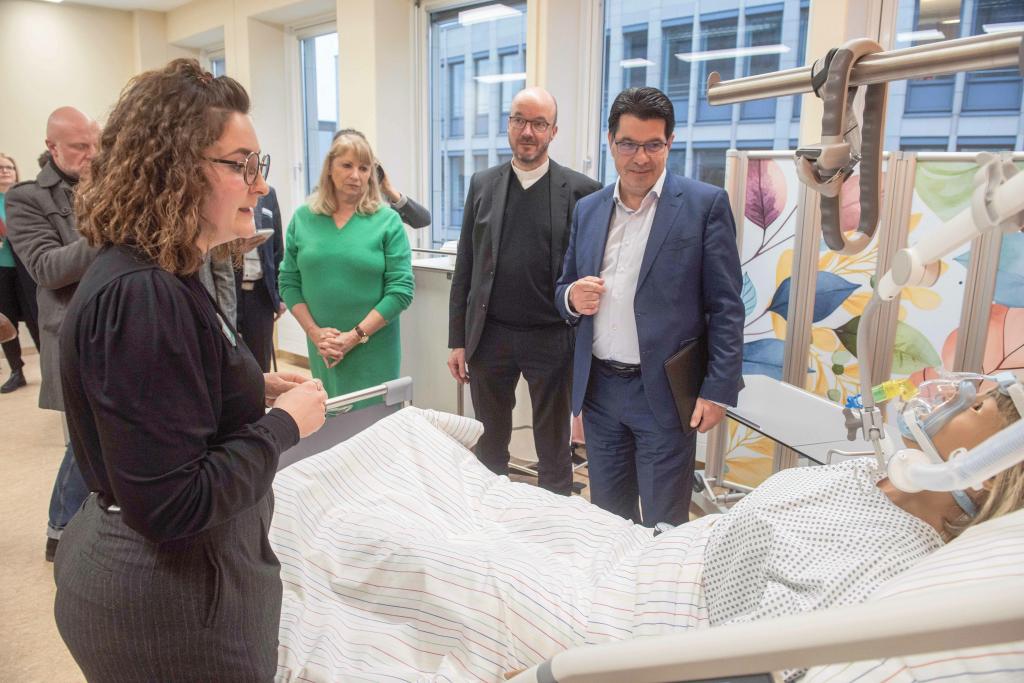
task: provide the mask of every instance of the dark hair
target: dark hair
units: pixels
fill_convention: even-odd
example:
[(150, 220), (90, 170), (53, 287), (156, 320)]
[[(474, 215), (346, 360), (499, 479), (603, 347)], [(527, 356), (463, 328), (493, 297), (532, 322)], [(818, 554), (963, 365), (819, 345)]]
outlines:
[(122, 92), (104, 128), (98, 153), (91, 163), (91, 175), (82, 182), (75, 198), (79, 230), (93, 246), (131, 244), (169, 273), (190, 275), (198, 270), (204, 258), (195, 243), (201, 232), (200, 205), (211, 189), (203, 168), (203, 151), (219, 139), (231, 115), (248, 113), (250, 104), (247, 93), (238, 82), (226, 76), (214, 77), (192, 59), (176, 59), (161, 69), (145, 72), (133, 78)]
[(665, 123), (665, 136), (666, 140), (672, 135), (675, 125), (674, 107), (670, 99), (659, 89), (652, 87), (633, 87), (622, 91), (616, 97), (611, 106), (608, 121), (608, 129), (612, 136), (616, 136), (621, 116), (625, 114), (630, 114), (642, 120), (663, 119)]

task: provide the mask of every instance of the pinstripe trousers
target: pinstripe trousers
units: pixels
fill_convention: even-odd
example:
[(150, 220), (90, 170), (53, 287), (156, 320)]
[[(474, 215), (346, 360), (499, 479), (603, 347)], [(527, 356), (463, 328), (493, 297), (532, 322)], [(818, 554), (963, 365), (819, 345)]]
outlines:
[(102, 510), (94, 493), (64, 531), (54, 565), (56, 585), (55, 614), (59, 632), (89, 682), (207, 681), (228, 682), (272, 681), (276, 670), (281, 598), (280, 566), (267, 538), (274, 503), (270, 492), (257, 506), (218, 526), (189, 538), (163, 543), (149, 541), (125, 525), (119, 514)]

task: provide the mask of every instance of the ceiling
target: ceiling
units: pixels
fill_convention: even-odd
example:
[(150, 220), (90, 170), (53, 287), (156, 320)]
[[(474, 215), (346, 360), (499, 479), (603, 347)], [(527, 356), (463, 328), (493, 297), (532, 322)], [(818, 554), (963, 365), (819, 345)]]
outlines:
[(127, 11), (136, 10), (148, 10), (165, 12), (187, 4), (191, 0), (69, 0), (69, 3), (94, 6)]

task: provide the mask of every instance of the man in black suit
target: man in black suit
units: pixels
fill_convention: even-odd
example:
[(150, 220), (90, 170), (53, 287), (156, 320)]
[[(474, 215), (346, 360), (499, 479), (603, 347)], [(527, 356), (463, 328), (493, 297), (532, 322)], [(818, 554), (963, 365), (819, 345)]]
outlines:
[(448, 369), (458, 382), (469, 383), (476, 417), (484, 424), (484, 433), (476, 448), (477, 457), (493, 472), (507, 475), (515, 389), (521, 374), (525, 377), (530, 391), (540, 487), (562, 494), (570, 494), (572, 482), (570, 440), (570, 383), (573, 331), (562, 319), (554, 304), (554, 289), (566, 249), (575, 202), (600, 188), (599, 182), (550, 161), (547, 148), (557, 133), (557, 103), (550, 93), (538, 87), (520, 91), (513, 100), (507, 133), (514, 160), (473, 174), (470, 182), (451, 290)]
[(246, 241), (257, 245), (249, 248), (244, 254), (243, 268), (235, 270), (235, 283), (237, 298), (237, 328), (243, 339), (259, 363), (264, 372), (270, 372), (273, 349), (273, 330), (275, 321), (286, 310), (278, 292), (277, 277), (278, 269), (283, 258), (284, 250), (281, 212), (274, 188), (269, 188), (269, 193), (259, 199), (255, 212), (256, 230), (273, 229), (273, 235), (268, 238), (262, 238), (258, 235)]

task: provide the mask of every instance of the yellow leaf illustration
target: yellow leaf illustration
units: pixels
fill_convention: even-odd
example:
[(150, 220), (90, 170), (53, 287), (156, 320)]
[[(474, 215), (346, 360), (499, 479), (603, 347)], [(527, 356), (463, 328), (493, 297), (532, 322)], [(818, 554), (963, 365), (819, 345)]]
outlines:
[(923, 216), (923, 213), (914, 213), (909, 217), (908, 224), (908, 234), (913, 231), (917, 228)]
[(941, 296), (933, 290), (921, 287), (909, 287), (903, 290), (902, 295), (911, 303), (918, 308), (922, 310), (934, 310), (941, 304), (942, 300)]
[(791, 276), (792, 271), (793, 249), (788, 249), (781, 254), (777, 263), (776, 288), (780, 285), (782, 281)]
[(864, 309), (872, 296), (872, 292), (858, 292), (851, 295), (842, 303), (842, 308), (853, 316), (858, 316), (862, 314)]
[(774, 443), (769, 437), (762, 437), (746, 444), (745, 447), (757, 453), (770, 457), (773, 455)]
[(812, 345), (827, 353), (835, 352), (839, 347), (839, 340), (834, 331), (831, 329), (823, 327), (812, 328)]
[(770, 316), (774, 333), (778, 339), (786, 339), (787, 321), (782, 317), (774, 312), (770, 312)]

